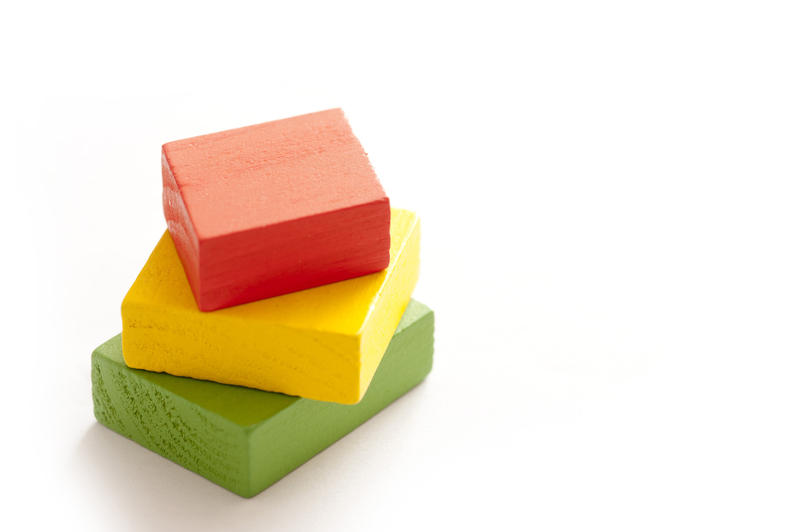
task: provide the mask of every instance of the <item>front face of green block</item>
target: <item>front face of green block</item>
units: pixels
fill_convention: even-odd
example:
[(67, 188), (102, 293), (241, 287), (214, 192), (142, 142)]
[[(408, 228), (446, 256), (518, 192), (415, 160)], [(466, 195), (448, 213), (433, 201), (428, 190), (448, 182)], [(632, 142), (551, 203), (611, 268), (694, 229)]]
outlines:
[(240, 495), (250, 498), (349, 432), (421, 381), (431, 369), (433, 349), (433, 313), (425, 306), (412, 300), (396, 331), (369, 389), (361, 402), (355, 405), (333, 404), (216, 383), (130, 369), (123, 362), (119, 336), (108, 341), (93, 353), (92, 374), (95, 415), (102, 424), (179, 464)]
[(121, 356), (120, 339), (118, 335), (96, 350), (92, 358), (92, 385), (95, 416), (99, 422), (155, 452), (237, 493), (247, 490), (248, 444), (245, 432), (239, 427), (197, 403), (191, 402), (158, 382), (168, 375), (148, 374), (127, 368), (115, 355)]

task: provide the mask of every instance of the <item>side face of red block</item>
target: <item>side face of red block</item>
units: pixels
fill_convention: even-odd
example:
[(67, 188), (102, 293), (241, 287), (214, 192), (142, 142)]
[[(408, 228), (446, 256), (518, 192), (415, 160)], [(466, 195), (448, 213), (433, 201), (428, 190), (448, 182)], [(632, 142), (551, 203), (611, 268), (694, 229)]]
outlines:
[(361, 146), (351, 130), (341, 110), (336, 109), (164, 144), (162, 152), (163, 204), (168, 226), (200, 310), (213, 310), (376, 272), (388, 266), (390, 213), (389, 202)]

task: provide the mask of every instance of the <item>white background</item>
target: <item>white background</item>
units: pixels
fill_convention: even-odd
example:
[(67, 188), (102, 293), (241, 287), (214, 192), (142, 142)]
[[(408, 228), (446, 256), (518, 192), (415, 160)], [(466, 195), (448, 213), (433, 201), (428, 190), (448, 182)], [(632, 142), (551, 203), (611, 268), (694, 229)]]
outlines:
[[(800, 19), (795, 2), (745, 1), (593, 2), (562, 1), (521, 3), (329, 2), (323, 4), (199, 2), (150, 6), (137, 2), (67, 2), (5, 6), (0, 21), (1, 68), (2, 234), (2, 528), (6, 530), (530, 530), (798, 530), (800, 526), (800, 235)], [(337, 106), (343, 107), (395, 205), (416, 210), (424, 221), (423, 270), (415, 296), (438, 312), (435, 369), (424, 385), (251, 501), (242, 499), (99, 426), (92, 417), (88, 358), (93, 348), (120, 330), (119, 304), (165, 226), (161, 212), (159, 150), (166, 141)]]

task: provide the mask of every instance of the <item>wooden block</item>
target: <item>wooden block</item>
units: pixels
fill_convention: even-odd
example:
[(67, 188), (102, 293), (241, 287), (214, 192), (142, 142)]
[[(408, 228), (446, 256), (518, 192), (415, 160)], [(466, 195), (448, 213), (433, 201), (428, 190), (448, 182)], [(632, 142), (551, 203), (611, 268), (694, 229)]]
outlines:
[(390, 265), (385, 271), (303, 291), (210, 312), (198, 311), (169, 233), (165, 233), (122, 303), (122, 341), (125, 360), (130, 367), (245, 386), (321, 400), (350, 404), (358, 402), (365, 392), (409, 300), (418, 277), (420, 233), (418, 216), (408, 211), (392, 209)]
[(120, 336), (115, 337), (96, 349), (92, 357), (92, 381), (95, 416), (100, 423), (165, 457), (244, 497), (251, 497), (269, 486), (362, 423), (424, 379), (431, 369), (433, 350), (433, 312), (422, 304), (411, 301), (377, 370), (372, 386), (358, 405), (343, 405), (316, 401), (234, 386), (130, 369), (123, 362)]
[(361, 146), (340, 108), (168, 143), (162, 147), (163, 206), (168, 225), (200, 310), (209, 311), (377, 272), (389, 264), (390, 204)]

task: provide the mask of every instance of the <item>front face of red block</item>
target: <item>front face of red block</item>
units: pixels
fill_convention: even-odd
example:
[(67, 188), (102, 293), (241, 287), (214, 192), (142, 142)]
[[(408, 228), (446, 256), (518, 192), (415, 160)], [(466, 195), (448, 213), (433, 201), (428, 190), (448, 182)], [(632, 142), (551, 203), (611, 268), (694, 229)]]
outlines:
[[(229, 237), (206, 240), (200, 242), (201, 290), (194, 290), (200, 310), (213, 310), (288, 293), (376, 272), (388, 267), (390, 242), (389, 235), (390, 212), (388, 199), (351, 209), (299, 220)], [(247, 259), (235, 260), (247, 253)]]
[(332, 110), (165, 144), (162, 155), (165, 217), (200, 310), (212, 310), (317, 286), (379, 271), (388, 265), (390, 212), (388, 200), (363, 151), (340, 110)]

